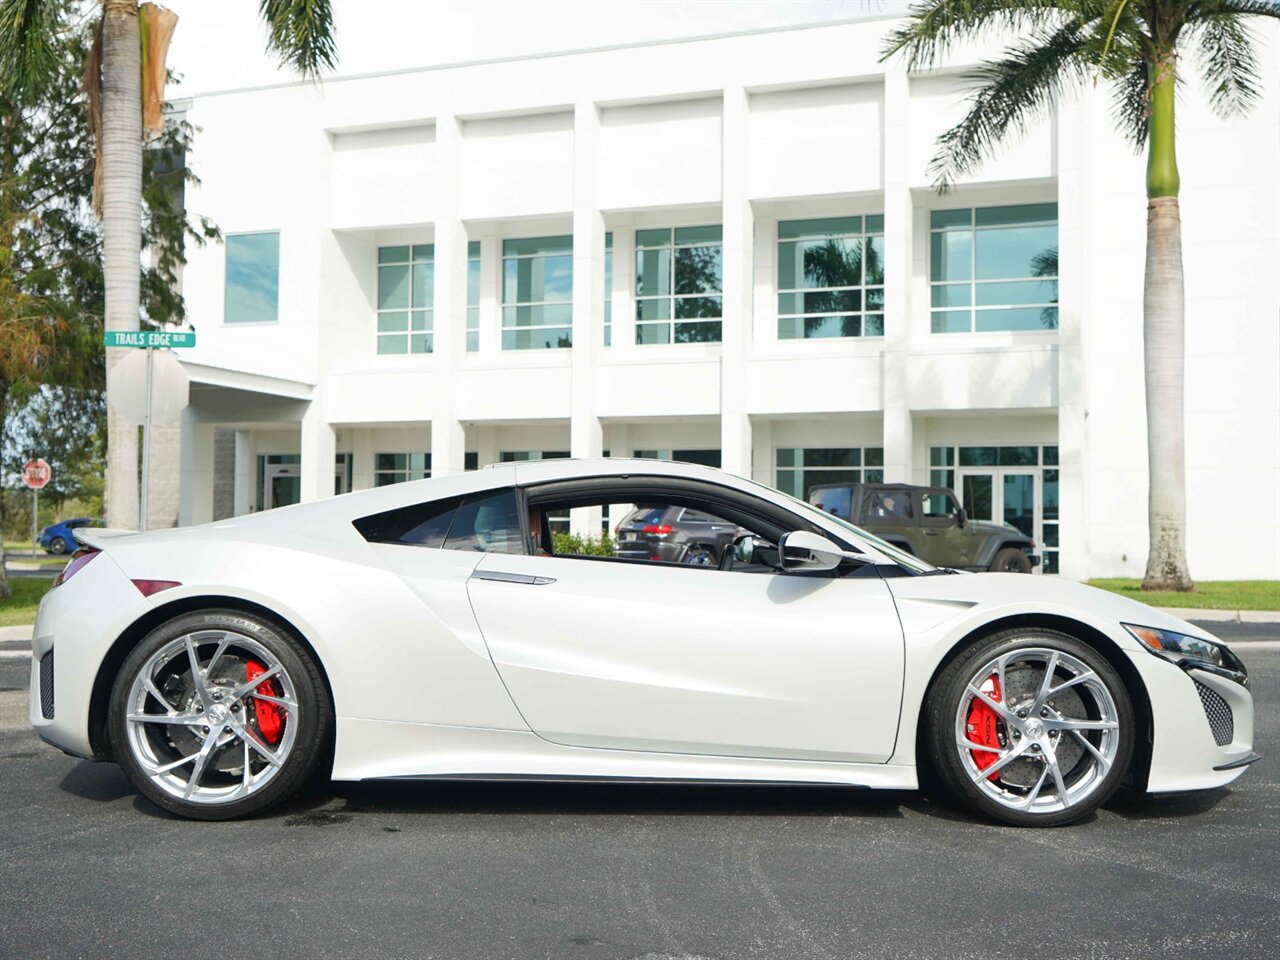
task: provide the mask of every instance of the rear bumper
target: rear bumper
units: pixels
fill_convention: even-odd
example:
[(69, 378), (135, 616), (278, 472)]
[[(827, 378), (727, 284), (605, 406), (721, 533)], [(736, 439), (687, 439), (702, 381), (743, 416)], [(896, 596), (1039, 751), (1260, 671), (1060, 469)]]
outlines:
[(1251, 692), (1241, 684), (1203, 670), (1185, 669), (1140, 651), (1128, 651), (1146, 684), (1153, 713), (1152, 756), (1147, 788), (1153, 794), (1223, 787), (1238, 778), (1259, 756), (1253, 751), (1254, 707)]
[[(43, 740), (73, 755), (91, 757), (94, 753), (89, 734), (90, 708), (94, 684), (104, 659), (117, 637), (151, 607), (106, 552), (82, 568), (69, 582), (49, 591), (41, 602), (32, 638), (29, 716), (32, 727)], [(47, 655), (44, 696), (43, 703), (41, 662)]]

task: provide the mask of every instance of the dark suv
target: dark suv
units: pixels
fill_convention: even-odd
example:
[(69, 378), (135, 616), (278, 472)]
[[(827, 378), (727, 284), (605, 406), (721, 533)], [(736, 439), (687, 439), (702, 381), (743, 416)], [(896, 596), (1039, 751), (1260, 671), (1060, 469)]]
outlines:
[(1036, 543), (1012, 525), (970, 520), (952, 490), (899, 484), (830, 484), (811, 487), (807, 499), (812, 505), (849, 521), (936, 566), (968, 570), (1030, 573), (1041, 559), (1033, 553)]
[(688, 507), (662, 505), (638, 506), (617, 525), (613, 553), (620, 558), (717, 566), (725, 551), (741, 531), (737, 525)]

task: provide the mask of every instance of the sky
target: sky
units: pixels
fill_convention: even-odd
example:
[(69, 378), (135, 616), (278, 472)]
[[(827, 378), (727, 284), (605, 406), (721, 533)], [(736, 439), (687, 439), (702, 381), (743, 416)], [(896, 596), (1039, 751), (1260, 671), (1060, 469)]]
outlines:
[[(554, 51), (892, 14), (905, 11), (908, 0), (333, 0), (339, 59), (337, 76)], [(180, 17), (167, 62), (182, 78), (181, 85), (168, 91), (169, 98), (180, 98), (214, 90), (291, 81), (295, 78), (264, 51), (266, 32), (258, 13), (258, 0), (160, 0)]]

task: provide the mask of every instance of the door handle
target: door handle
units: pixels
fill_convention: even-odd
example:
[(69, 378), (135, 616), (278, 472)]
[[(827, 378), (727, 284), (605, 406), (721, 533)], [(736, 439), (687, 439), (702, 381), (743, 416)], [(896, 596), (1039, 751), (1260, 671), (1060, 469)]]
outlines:
[(477, 571), (472, 573), (471, 578), (501, 582), (535, 585), (543, 585), (557, 582), (553, 578), (499, 571)]

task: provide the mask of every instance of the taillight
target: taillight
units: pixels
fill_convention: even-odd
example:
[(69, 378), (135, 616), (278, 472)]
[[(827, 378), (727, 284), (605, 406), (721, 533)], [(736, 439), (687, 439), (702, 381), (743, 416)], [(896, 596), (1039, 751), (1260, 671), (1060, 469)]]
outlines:
[(664, 524), (658, 525), (647, 525), (643, 527), (644, 534), (665, 535), (670, 534), (674, 530), (672, 526)]
[(99, 554), (101, 551), (95, 548), (82, 546), (73, 553), (68, 563), (54, 580), (53, 587), (57, 587), (67, 581)]

